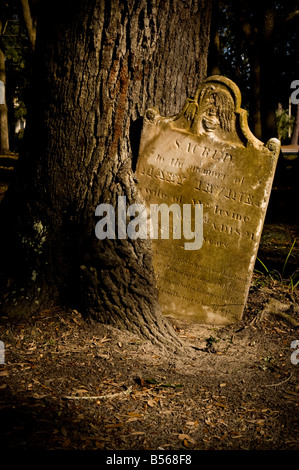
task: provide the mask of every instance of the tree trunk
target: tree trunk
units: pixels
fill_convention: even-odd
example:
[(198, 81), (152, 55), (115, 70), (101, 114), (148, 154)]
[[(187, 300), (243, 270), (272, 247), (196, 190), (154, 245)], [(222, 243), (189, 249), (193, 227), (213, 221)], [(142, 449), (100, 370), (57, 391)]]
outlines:
[(0, 47), (0, 79), (3, 83), (4, 87), (4, 103), (0, 104), (0, 149), (1, 153), (5, 153), (9, 152), (9, 137), (8, 114), (8, 110), (5, 97), (6, 77), (5, 56), (3, 51)]
[(250, 107), (249, 112), (250, 122), (250, 127), (257, 138), (265, 142), (277, 135), (277, 130), (275, 112), (276, 103), (275, 98), (275, 94), (271, 86), (274, 68), (276, 65), (274, 59), (274, 42), (273, 42), (275, 23), (275, 12), (272, 0), (265, 0), (261, 2), (258, 0), (234, 0), (233, 4), (238, 24), (247, 45), (250, 65)]
[(258, 51), (255, 47), (252, 47), (250, 59), (250, 111), (249, 109), (250, 122), (253, 134), (259, 139), (262, 140), (262, 127), (261, 104), (261, 64)]
[(297, 104), (296, 107), (296, 113), (294, 125), (291, 141), (291, 144), (294, 145), (298, 145), (299, 143), (299, 104)]
[(221, 73), (220, 68), (219, 58), (220, 50), (219, 23), (219, 10), (220, 6), (219, 4), (219, 0), (212, 0), (212, 18), (211, 22), (210, 43), (208, 57), (208, 75), (217, 75)]
[(60, 3), (56, 0), (45, 7), (39, 19), (35, 53), (35, 71), (33, 111), (26, 128), (28, 144), (26, 154), (21, 158), (15, 181), (10, 187), (0, 208), (6, 235), (0, 246), (5, 248), (2, 258), (3, 269), (10, 274), (13, 292), (2, 303), (2, 310), (7, 314), (27, 315), (39, 309), (59, 304), (67, 305), (108, 324), (129, 330), (161, 343), (177, 341), (172, 330), (160, 311), (155, 284), (149, 240), (98, 240), (95, 235), (95, 208), (102, 203), (111, 203), (115, 208), (118, 195), (126, 196), (128, 205), (139, 201), (133, 172), (140, 136), (140, 119), (148, 106), (157, 106), (163, 115), (176, 113), (206, 75), (210, 17), (210, 0), (120, 1), (68, 1), (64, 11)]
[(29, 0), (20, 0), (21, 4), (24, 22), (26, 27), (30, 44), (32, 50), (34, 50), (35, 46), (36, 38), (36, 19), (33, 15), (31, 9)]
[(277, 65), (274, 56), (274, 43), (275, 21), (275, 8), (273, 4), (273, 0), (264, 0), (263, 5), (263, 9), (258, 9), (261, 13), (260, 20), (260, 36), (261, 38), (257, 46), (261, 51), (260, 59), (261, 73), (261, 112), (262, 134), (262, 140), (266, 143), (269, 139), (277, 136), (277, 129), (275, 107), (276, 109), (276, 99), (275, 92), (271, 86), (272, 76), (273, 78)]

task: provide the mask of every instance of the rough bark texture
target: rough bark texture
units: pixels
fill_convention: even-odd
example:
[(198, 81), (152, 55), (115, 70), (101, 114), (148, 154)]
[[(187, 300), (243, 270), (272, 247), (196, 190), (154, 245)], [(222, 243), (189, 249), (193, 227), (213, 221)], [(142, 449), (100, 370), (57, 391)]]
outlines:
[(206, 75), (206, 62), (209, 43), (210, 0), (100, 1), (82, 1), (68, 2), (69, 8), (62, 10), (57, 1), (49, 3), (40, 17), (36, 45), (34, 104), (32, 122), (27, 125), (29, 144), (26, 154), (21, 160), (16, 182), (12, 184), (2, 206), (2, 214), (11, 228), (4, 245), (9, 255), (6, 266), (15, 282), (17, 273), (20, 288), (26, 289), (24, 296), (15, 293), (12, 299), (1, 304), (5, 312), (29, 313), (38, 307), (43, 308), (64, 302), (105, 323), (125, 328), (161, 342), (174, 336), (168, 323), (160, 313), (151, 260), (150, 242), (146, 240), (98, 240), (95, 236), (95, 207), (101, 203), (111, 203), (115, 206), (118, 195), (126, 195), (128, 204), (138, 201), (133, 172), (138, 150), (142, 115), (148, 106), (157, 106), (163, 115), (176, 113)]
[[(8, 118), (8, 110), (6, 102), (0, 105), (0, 147), (1, 153), (5, 153), (9, 151), (9, 141)], [(3, 51), (0, 47), (0, 79), (4, 84), (4, 88), (6, 84), (6, 77), (5, 56)]]

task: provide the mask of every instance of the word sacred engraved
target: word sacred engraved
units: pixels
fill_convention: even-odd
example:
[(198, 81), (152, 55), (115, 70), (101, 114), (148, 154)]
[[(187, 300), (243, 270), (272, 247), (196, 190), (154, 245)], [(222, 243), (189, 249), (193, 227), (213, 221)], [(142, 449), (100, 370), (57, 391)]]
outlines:
[(224, 325), (239, 321), (242, 317), (247, 298), (269, 198), (281, 142), (272, 138), (265, 144), (254, 137), (248, 128), (246, 111), (241, 109), (241, 96), (238, 87), (229, 79), (219, 76), (212, 76), (205, 80), (198, 89), (193, 99), (187, 99), (183, 108), (177, 115), (163, 118), (155, 108), (147, 110), (144, 121), (136, 170), (139, 191), (145, 204), (176, 203), (182, 206), (201, 204), (203, 208), (203, 242), (200, 250), (186, 251), (181, 240), (152, 240), (153, 260), (161, 308), (164, 314), (192, 322)]
[(190, 142), (184, 143), (177, 139), (175, 142), (175, 148), (178, 150), (185, 150), (186, 153), (191, 153), (200, 157), (207, 157), (212, 160), (226, 162), (231, 162), (233, 158), (226, 150), (213, 149), (209, 147), (205, 146), (201, 146), (197, 144)]

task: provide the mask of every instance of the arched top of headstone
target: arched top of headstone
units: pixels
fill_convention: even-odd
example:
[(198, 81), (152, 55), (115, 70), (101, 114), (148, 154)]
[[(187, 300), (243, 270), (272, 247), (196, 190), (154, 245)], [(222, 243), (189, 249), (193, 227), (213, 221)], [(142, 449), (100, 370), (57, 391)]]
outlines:
[[(242, 147), (252, 146), (259, 149), (265, 148), (264, 144), (253, 135), (249, 128), (247, 120), (247, 111), (241, 108), (241, 93), (237, 85), (231, 80), (217, 74), (206, 79), (198, 88), (194, 98), (188, 98), (185, 103), (182, 110), (176, 115), (169, 117), (161, 117), (157, 108), (149, 108), (146, 112), (145, 119), (153, 123), (168, 123), (175, 129), (179, 129), (199, 136), (204, 135), (214, 141), (225, 141), (233, 145)], [(271, 148), (279, 149), (280, 143), (277, 139), (271, 139)]]

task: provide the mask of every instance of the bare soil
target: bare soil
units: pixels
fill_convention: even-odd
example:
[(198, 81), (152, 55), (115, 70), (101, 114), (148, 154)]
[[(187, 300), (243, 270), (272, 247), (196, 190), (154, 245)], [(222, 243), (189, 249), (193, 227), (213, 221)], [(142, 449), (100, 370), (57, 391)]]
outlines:
[[(291, 342), (299, 339), (298, 292), (281, 283), (262, 276), (255, 275), (243, 319), (240, 323), (228, 327), (197, 326), (171, 320), (186, 348), (177, 354), (160, 349), (132, 334), (90, 321), (85, 321), (78, 311), (63, 311), (59, 307), (44, 312), (27, 322), (13, 324), (3, 317), (0, 324), (0, 337), (5, 345), (5, 364), (0, 367), (0, 419), (3, 436), (0, 443), (7, 449), (44, 450), (70, 449), (75, 450), (178, 450), (182, 449), (199, 450), (238, 450), (298, 450), (299, 415), (298, 410), (299, 386), (299, 365), (291, 363)], [(278, 316), (279, 311), (289, 316)]]
[[(0, 339), (5, 345), (5, 364), (0, 365), (0, 419), (2, 435), (0, 445), (3, 449), (34, 450), (252, 450), (299, 450), (299, 412), (299, 352), (291, 348), (292, 341), (299, 340), (298, 287), (294, 288), (299, 256), (298, 242), (294, 247), (284, 268), (293, 240), (298, 239), (298, 227), (276, 223), (265, 225), (258, 255), (264, 266), (258, 261), (256, 267), (265, 274), (255, 274), (242, 321), (234, 325), (223, 327), (194, 325), (170, 319), (185, 347), (175, 353), (160, 349), (132, 334), (90, 321), (85, 320), (79, 312), (58, 307), (38, 314), (27, 321), (15, 323), (5, 318), (0, 318)], [(0, 201), (8, 186), (3, 183), (0, 187)]]

